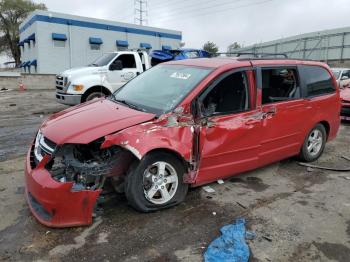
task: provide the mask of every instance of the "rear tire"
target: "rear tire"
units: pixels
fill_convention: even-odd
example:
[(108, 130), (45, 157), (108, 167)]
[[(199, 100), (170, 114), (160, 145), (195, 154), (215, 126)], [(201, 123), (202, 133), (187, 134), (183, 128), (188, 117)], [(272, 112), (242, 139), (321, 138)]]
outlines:
[(325, 128), (322, 124), (317, 124), (308, 134), (303, 144), (299, 157), (302, 161), (307, 162), (312, 162), (318, 159), (322, 154), (324, 150), (326, 142), (327, 134)]
[(137, 210), (143, 212), (150, 212), (174, 206), (184, 201), (186, 195), (188, 190), (188, 184), (183, 183), (183, 177), (185, 173), (185, 169), (182, 163), (173, 155), (163, 152), (156, 152), (145, 156), (139, 163), (134, 163), (131, 167), (126, 177), (125, 192), (128, 201), (131, 206)]

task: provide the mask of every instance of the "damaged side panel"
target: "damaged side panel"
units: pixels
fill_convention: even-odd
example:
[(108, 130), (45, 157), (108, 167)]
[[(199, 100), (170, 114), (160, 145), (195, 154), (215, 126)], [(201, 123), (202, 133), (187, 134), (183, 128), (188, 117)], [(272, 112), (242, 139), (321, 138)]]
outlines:
[(106, 136), (105, 141), (102, 146), (102, 148), (107, 148), (113, 145), (119, 145), (133, 153), (138, 159), (140, 159), (149, 152), (155, 149), (167, 149), (175, 152), (181, 156), (185, 161), (192, 162), (192, 152), (194, 125), (191, 117), (169, 115), (165, 117), (152, 122), (148, 122), (137, 126), (131, 127), (112, 135)]

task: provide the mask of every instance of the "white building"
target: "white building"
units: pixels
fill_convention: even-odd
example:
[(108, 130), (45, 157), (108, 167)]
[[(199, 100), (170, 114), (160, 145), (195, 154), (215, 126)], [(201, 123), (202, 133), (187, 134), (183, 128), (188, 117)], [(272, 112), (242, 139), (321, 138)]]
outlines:
[(19, 44), (21, 51), (21, 67), (23, 72), (46, 74), (56, 74), (69, 68), (87, 65), (92, 62), (98, 57), (107, 52), (126, 49), (135, 49), (139, 48), (154, 49), (171, 48), (176, 49), (180, 47), (180, 42), (182, 38), (182, 33), (178, 31), (164, 29), (90, 18), (37, 10), (30, 14), (20, 26), (20, 40)]

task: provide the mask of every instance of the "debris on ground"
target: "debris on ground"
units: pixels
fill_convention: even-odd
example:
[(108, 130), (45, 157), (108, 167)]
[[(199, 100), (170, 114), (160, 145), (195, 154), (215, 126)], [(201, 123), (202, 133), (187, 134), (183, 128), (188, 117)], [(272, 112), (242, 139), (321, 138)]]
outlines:
[(349, 180), (350, 180), (350, 177), (344, 177), (344, 179)]
[(202, 189), (208, 193), (215, 193), (215, 191), (212, 187), (208, 186), (203, 186)]
[(313, 172), (314, 170), (315, 169), (311, 167), (307, 167), (307, 171), (309, 172)]
[(216, 212), (212, 212), (213, 215), (216, 216)]
[(256, 238), (256, 233), (252, 231), (246, 231), (246, 235), (245, 236), (247, 240), (252, 240)]
[(239, 218), (232, 224), (224, 226), (220, 230), (222, 234), (219, 238), (215, 239), (209, 246), (207, 250), (204, 254), (204, 258), (206, 262), (232, 261), (238, 261), (243, 262), (249, 260), (249, 248), (245, 241), (246, 235), (245, 222), (246, 222), (244, 218)]
[(270, 242), (272, 242), (272, 238), (268, 236), (262, 236), (262, 238)]
[(350, 157), (344, 156), (341, 157), (344, 159), (350, 161)]
[(216, 181), (218, 182), (216, 183), (220, 184), (224, 184), (224, 181), (221, 179), (220, 179)]
[(0, 93), (5, 92), (13, 90), (11, 89), (5, 88), (1, 88), (0, 91)]
[(312, 168), (319, 169), (334, 171), (341, 172), (348, 172), (350, 171), (350, 167), (347, 167), (343, 168), (345, 167), (340, 168), (332, 167), (328, 167), (316, 165), (305, 163), (299, 162), (299, 165)]
[(240, 203), (241, 202), (236, 201), (237, 204), (244, 209), (247, 209), (247, 207)]
[(9, 104), (10, 107), (15, 106), (17, 105), (14, 103), (11, 104)]

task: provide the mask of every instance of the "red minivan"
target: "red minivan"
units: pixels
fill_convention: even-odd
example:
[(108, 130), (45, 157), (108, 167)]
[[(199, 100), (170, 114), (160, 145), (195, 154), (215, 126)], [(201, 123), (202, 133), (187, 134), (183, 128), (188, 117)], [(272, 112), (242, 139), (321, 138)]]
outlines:
[(336, 137), (340, 122), (340, 98), (336, 80), (327, 65), (317, 62), (283, 59), (215, 58), (204, 58), (169, 62), (155, 66), (129, 82), (109, 97), (88, 102), (52, 115), (40, 128), (35, 139), (28, 152), (25, 171), (27, 200), (34, 216), (43, 224), (54, 227), (66, 227), (92, 223), (92, 215), (98, 199), (103, 192), (112, 189), (120, 193), (124, 192), (130, 205), (139, 211), (148, 212), (176, 205), (184, 200), (189, 186), (195, 187), (263, 166), (276, 161), (295, 156), (304, 161), (315, 161), (322, 154), (326, 142)]

